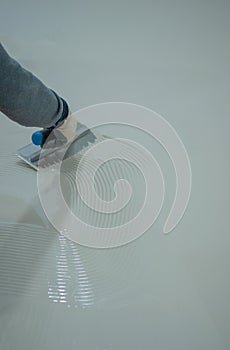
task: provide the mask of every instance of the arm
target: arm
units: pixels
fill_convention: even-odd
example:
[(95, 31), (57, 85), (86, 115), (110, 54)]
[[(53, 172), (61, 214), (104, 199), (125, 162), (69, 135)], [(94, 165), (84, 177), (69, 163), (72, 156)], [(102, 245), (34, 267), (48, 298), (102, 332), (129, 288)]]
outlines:
[(45, 128), (53, 126), (61, 120), (65, 119), (69, 113), (67, 105), (63, 99), (59, 97), (56, 93), (47, 87), (36, 77), (30, 72), (23, 68), (20, 64), (10, 57), (0, 42), (0, 111), (2, 112), (12, 120), (22, 125)]

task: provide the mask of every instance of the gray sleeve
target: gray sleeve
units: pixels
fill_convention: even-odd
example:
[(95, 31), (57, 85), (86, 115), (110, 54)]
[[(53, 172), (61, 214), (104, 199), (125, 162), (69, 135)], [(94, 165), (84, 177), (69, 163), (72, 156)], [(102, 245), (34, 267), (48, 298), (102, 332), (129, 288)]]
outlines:
[(36, 77), (30, 72), (23, 68), (20, 64), (10, 57), (0, 42), (0, 110), (12, 120), (22, 125), (26, 126), (46, 128), (52, 126), (62, 117), (63, 109), (63, 101), (55, 92), (48, 88)]

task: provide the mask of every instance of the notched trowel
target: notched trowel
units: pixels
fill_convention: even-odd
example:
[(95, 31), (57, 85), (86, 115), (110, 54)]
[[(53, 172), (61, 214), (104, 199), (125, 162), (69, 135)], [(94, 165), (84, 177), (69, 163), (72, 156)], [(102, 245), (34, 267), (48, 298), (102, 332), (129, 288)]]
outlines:
[[(32, 143), (19, 149), (17, 153), (17, 156), (29, 165), (36, 170), (38, 170), (38, 166), (42, 157), (45, 160), (52, 157), (54, 154), (54, 159), (57, 158), (57, 152), (58, 154), (57, 148), (53, 148), (51, 147), (47, 149), (43, 153), (41, 146)], [(84, 125), (78, 122), (76, 133), (74, 139), (68, 149), (65, 153), (64, 157), (60, 157), (61, 161), (70, 157), (80, 152), (84, 149), (88, 147), (96, 142), (99, 137)], [(42, 132), (36, 132), (38, 137), (42, 137), (42, 134), (38, 134)], [(32, 139), (33, 141), (33, 136)]]

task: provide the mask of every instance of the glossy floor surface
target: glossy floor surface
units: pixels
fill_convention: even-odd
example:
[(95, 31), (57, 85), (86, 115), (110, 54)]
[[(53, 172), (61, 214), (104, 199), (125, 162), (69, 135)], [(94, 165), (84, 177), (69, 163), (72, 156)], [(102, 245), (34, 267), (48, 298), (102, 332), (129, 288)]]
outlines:
[[(146, 350), (193, 349), (226, 350), (230, 348), (230, 280), (229, 276), (230, 262), (229, 186), (230, 74), (230, 45), (229, 40), (230, 20), (230, 5), (228, 1), (110, 1), (74, 0), (62, 1), (42, 0), (38, 2), (9, 0), (1, 5), (1, 41), (11, 54), (46, 83), (67, 99), (73, 111), (97, 103), (111, 101), (130, 102), (148, 107), (163, 115), (175, 128), (185, 144), (192, 165), (193, 185), (189, 206), (181, 222), (169, 236), (162, 235), (164, 222), (170, 209), (175, 189), (175, 177), (167, 156), (157, 143), (147, 142), (161, 164), (166, 180), (166, 200), (160, 216), (156, 222), (142, 237), (123, 247), (103, 250), (83, 247), (58, 234), (46, 218), (38, 197), (36, 172), (20, 162), (15, 155), (17, 149), (28, 143), (33, 129), (26, 129), (11, 122), (1, 114), (0, 121), (0, 345), (1, 350), (21, 349), (26, 350), (74, 350)], [(72, 177), (67, 175), (64, 187), (70, 202), (74, 192)], [(136, 189), (139, 193), (134, 206), (135, 210), (141, 199), (141, 181), (136, 174)], [(146, 138), (140, 134), (139, 139), (146, 143)], [(132, 171), (124, 167), (124, 175)]]

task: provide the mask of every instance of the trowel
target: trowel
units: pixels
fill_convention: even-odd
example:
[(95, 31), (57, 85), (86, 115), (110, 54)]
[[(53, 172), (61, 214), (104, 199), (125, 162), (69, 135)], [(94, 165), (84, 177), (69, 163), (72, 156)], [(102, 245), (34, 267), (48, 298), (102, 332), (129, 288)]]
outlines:
[[(98, 140), (98, 136), (94, 133), (82, 123), (78, 123), (74, 139), (68, 149), (64, 147), (52, 147), (52, 141), (49, 142), (49, 148), (43, 149), (43, 147), (45, 140), (49, 135), (50, 131), (44, 130), (37, 131), (32, 134), (32, 143), (21, 148), (17, 151), (17, 156), (29, 165), (36, 170), (38, 170), (39, 165), (46, 162), (48, 166), (52, 161), (56, 162), (60, 159), (62, 161), (80, 152), (84, 149), (89, 147)], [(64, 156), (62, 155), (64, 151)]]

